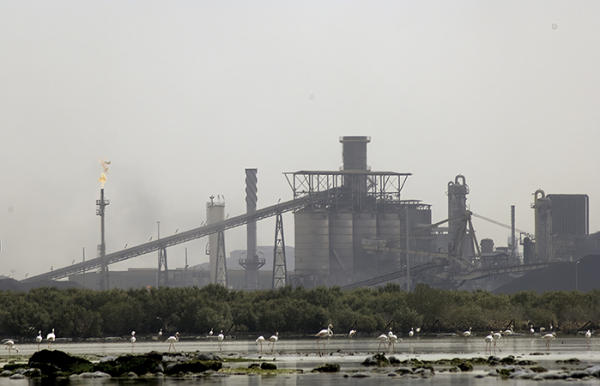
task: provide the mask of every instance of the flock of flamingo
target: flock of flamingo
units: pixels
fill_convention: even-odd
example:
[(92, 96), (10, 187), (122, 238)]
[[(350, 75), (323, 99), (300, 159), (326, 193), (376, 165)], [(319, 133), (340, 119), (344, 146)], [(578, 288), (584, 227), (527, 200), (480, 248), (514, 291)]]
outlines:
[[(485, 347), (486, 352), (495, 351), (498, 343), (503, 336), (509, 336), (514, 334), (512, 324), (509, 328), (503, 331), (492, 331), (484, 337)], [(329, 324), (326, 329), (322, 329), (315, 334), (317, 351), (320, 356), (326, 350), (329, 338), (333, 337), (333, 325)], [(381, 351), (382, 347), (394, 352), (396, 343), (400, 340), (396, 334), (390, 329), (388, 333), (379, 335), (376, 339), (378, 343), (378, 347), (377, 351)], [(263, 354), (263, 344), (267, 343), (271, 353), (274, 353), (275, 345), (279, 339), (279, 333), (277, 331), (267, 339), (261, 335), (255, 340), (259, 352)], [(549, 350), (552, 342), (556, 337), (556, 332), (551, 324), (548, 334), (543, 326), (538, 329), (539, 336), (544, 340), (547, 350)], [(165, 341), (169, 343), (168, 352), (176, 351), (175, 344), (179, 341), (180, 335), (178, 331), (173, 335), (168, 337)], [(10, 355), (14, 349), (18, 354), (19, 350), (12, 339), (7, 339), (2, 342)], [(219, 351), (222, 351), (225, 337), (222, 330), (216, 335)], [(47, 334), (46, 339), (49, 349), (51, 344), (55, 342), (56, 338), (54, 327), (51, 332)], [(43, 340), (42, 332), (38, 330), (38, 334), (35, 339), (38, 351)], [(591, 347), (591, 342), (592, 332), (588, 329), (584, 335), (588, 346)], [(133, 353), (136, 341), (135, 331), (131, 331), (130, 342)], [(406, 334), (410, 338), (421, 332), (420, 328), (413, 328)], [(467, 329), (460, 334), (465, 338), (472, 338), (472, 328)], [(347, 335), (348, 340), (354, 338), (357, 334), (357, 330), (352, 328)], [(529, 334), (532, 336), (537, 335), (533, 325), (530, 325)], [(158, 340), (162, 339), (163, 332), (161, 328), (158, 333)], [(214, 333), (212, 329), (208, 332), (208, 337), (213, 337)]]

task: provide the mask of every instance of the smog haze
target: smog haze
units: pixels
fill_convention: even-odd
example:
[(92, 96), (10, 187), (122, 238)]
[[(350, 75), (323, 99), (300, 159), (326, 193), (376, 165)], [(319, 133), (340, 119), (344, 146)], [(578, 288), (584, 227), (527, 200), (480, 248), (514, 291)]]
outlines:
[[(596, 149), (599, 143), (600, 35), (597, 29), (600, 3), (593, 1), (451, 1), (321, 1), (317, 2), (237, 1), (0, 1), (0, 130), (2, 134), (0, 210), (1, 274), (19, 279), (80, 261), (85, 246), (87, 258), (95, 257), (100, 231), (95, 201), (99, 198), (100, 160), (111, 160), (105, 185), (107, 253), (155, 239), (159, 220), (162, 236), (197, 227), (206, 219), (205, 208), (209, 195), (224, 195), (229, 217), (245, 212), (244, 168), (258, 168), (258, 208), (293, 198), (282, 172), (298, 170), (339, 170), (342, 160), (340, 136), (369, 135), (368, 162), (370, 169), (413, 173), (405, 185), (403, 197), (432, 204), (433, 222), (447, 218), (447, 182), (462, 173), (470, 187), (467, 205), (476, 213), (510, 224), (510, 204), (516, 205), (516, 227), (533, 232), (532, 192), (540, 188), (549, 193), (582, 193), (590, 196), (590, 233), (600, 229), (599, 155)], [(508, 230), (474, 218), (478, 238), (492, 237), (498, 246), (507, 245)], [(245, 248), (245, 227), (226, 231), (226, 251)], [(258, 245), (273, 245), (274, 218), (258, 222)], [(206, 262), (205, 238), (187, 244), (191, 265)], [(156, 266), (156, 253), (115, 265), (112, 269)], [(169, 249), (169, 267), (183, 267), (183, 245)], [(283, 216), (287, 243), (294, 246), (293, 215)]]

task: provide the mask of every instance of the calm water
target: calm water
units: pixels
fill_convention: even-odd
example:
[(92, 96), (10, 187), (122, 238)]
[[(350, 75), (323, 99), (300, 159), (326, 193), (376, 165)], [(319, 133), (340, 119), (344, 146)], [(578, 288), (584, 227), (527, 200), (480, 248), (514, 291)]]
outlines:
[[(460, 385), (488, 385), (500, 383), (508, 385), (532, 385), (540, 382), (525, 380), (500, 380), (492, 377), (474, 378), (478, 372), (459, 374), (438, 373), (430, 378), (389, 377), (386, 372), (374, 374), (360, 365), (365, 357), (378, 351), (378, 342), (373, 338), (360, 338), (352, 340), (336, 337), (328, 342), (323, 356), (317, 355), (316, 340), (288, 340), (281, 336), (272, 353), (269, 345), (263, 345), (262, 355), (255, 341), (241, 340), (226, 340), (222, 346), (221, 356), (239, 356), (255, 359), (275, 359), (279, 368), (299, 368), (306, 372), (325, 362), (339, 362), (343, 372), (334, 374), (309, 374), (266, 376), (214, 376), (192, 379), (136, 380), (93, 380), (70, 382), (74, 384), (139, 384), (156, 385), (191, 384), (235, 386), (240, 385), (256, 386), (279, 385), (357, 385), (368, 386), (396, 384), (400, 382), (412, 385), (447, 384)], [(555, 359), (579, 358), (583, 362), (582, 366), (600, 363), (600, 340), (593, 339), (590, 347), (584, 337), (559, 337), (553, 342), (549, 352), (541, 338), (525, 336), (503, 337), (491, 354), (505, 356), (510, 354), (535, 361), (548, 368), (556, 368)], [(407, 338), (396, 344), (393, 354), (401, 360), (414, 357), (425, 360), (434, 360), (442, 358), (485, 356), (490, 355), (481, 336), (467, 339), (458, 337), (424, 338)], [(111, 343), (56, 343), (51, 347), (77, 355), (117, 355), (132, 352), (132, 345), (127, 342)], [(218, 342), (214, 339), (183, 340), (175, 345), (178, 351), (220, 352)], [(168, 344), (161, 342), (137, 342), (133, 348), (134, 353), (153, 351), (167, 351)], [(37, 345), (19, 343), (20, 354), (29, 355), (36, 351)], [(0, 385), (29, 385), (29, 380), (10, 380), (0, 377)], [(343, 377), (358, 371), (368, 374), (367, 378)], [(566, 384), (565, 381), (546, 381), (544, 385)], [(245, 367), (248, 363), (227, 363), (231, 367)], [(5, 350), (0, 361), (5, 362), (7, 357)], [(594, 381), (577, 384), (599, 384)]]

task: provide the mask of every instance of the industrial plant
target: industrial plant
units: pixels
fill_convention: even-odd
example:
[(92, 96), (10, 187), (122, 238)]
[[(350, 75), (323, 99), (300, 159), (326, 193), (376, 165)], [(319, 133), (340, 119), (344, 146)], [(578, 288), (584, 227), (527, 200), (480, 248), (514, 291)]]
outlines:
[[(291, 189), (292, 199), (257, 210), (258, 174), (257, 169), (246, 169), (246, 213), (235, 217), (225, 218), (225, 201), (219, 196), (211, 196), (206, 203), (206, 225), (111, 253), (106, 253), (104, 219), (108, 203), (101, 188), (97, 212), (101, 219), (101, 235), (96, 258), (25, 279), (29, 283), (66, 278), (85, 287), (97, 289), (159, 286), (201, 286), (213, 283), (231, 288), (251, 290), (289, 286), (338, 286), (344, 288), (365, 287), (396, 283), (410, 291), (419, 282), (442, 288), (483, 289), (492, 290), (530, 272), (561, 262), (575, 262), (584, 257), (600, 253), (600, 233), (589, 234), (589, 197), (583, 194), (546, 194), (542, 189), (535, 192), (532, 206), (536, 231), (532, 234), (515, 228), (515, 208), (510, 206), (511, 224), (505, 224), (482, 216), (467, 209), (469, 190), (466, 175), (453, 175), (447, 185), (448, 206), (447, 219), (433, 223), (431, 205), (419, 200), (404, 198), (403, 189), (412, 173), (373, 170), (368, 166), (367, 153), (370, 136), (346, 136), (340, 138), (343, 166), (338, 170), (306, 170), (283, 172)], [(184, 268), (168, 269), (167, 248), (207, 236), (208, 264), (193, 266), (186, 264)], [(473, 216), (510, 229), (510, 238), (507, 246), (495, 246), (492, 239), (478, 240), (472, 221)], [(226, 230), (245, 225), (247, 243), (245, 253), (233, 259), (226, 254)], [(158, 268), (109, 271), (109, 265), (157, 251)], [(257, 246), (257, 221), (275, 216), (273, 245)], [(282, 215), (293, 211), (294, 222), (284, 227)], [(285, 234), (293, 230), (295, 247), (285, 245)]]

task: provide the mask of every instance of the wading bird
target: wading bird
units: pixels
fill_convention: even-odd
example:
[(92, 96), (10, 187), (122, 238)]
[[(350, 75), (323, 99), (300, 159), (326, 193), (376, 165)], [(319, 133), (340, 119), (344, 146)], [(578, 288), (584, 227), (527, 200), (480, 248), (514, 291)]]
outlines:
[(38, 332), (38, 334), (35, 339), (36, 341), (37, 346), (37, 350), (39, 351), (41, 342), (43, 341), (43, 339), (42, 334), (40, 329)]
[(4, 341), (5, 349), (9, 350), (8, 351), (8, 355), (9, 357), (11, 356), (11, 352), (13, 349), (18, 353), (19, 351), (17, 347), (15, 345), (14, 341), (10, 339), (8, 339)]
[(134, 351), (134, 345), (136, 341), (135, 332), (136, 331), (131, 331), (131, 336), (130, 340), (132, 348), (132, 354)]
[(271, 353), (273, 353), (275, 344), (278, 340), (278, 332), (275, 333), (275, 334), (269, 337), (269, 341), (271, 345)]
[(356, 334), (357, 333), (356, 329), (351, 329), (348, 334), (348, 338), (353, 338)]
[(219, 334), (217, 336), (218, 343), (219, 349), (219, 351), (222, 351), (222, 346), (224, 338), (223, 330), (221, 330)]
[(549, 351), (552, 340), (556, 339), (556, 335), (553, 331), (553, 333), (549, 333), (542, 336), (542, 339), (544, 339), (547, 350), (548, 351)]
[(392, 330), (391, 329), (388, 333), (388, 342), (391, 353), (395, 351), (395, 343), (396, 343), (398, 339), (397, 335), (393, 334)]
[(265, 340), (264, 336), (260, 335), (256, 340), (256, 342), (259, 347), (259, 352), (262, 353), (263, 348), (263, 344), (265, 341)]
[(585, 334), (585, 336), (588, 347), (591, 347), (591, 337), (592, 335), (591, 330), (588, 329)]
[(386, 345), (389, 343), (389, 339), (387, 334), (382, 334), (378, 336), (377, 339), (379, 343), (377, 351), (379, 352), (381, 348), (382, 345)]
[(413, 337), (415, 332), (414, 333), (414, 328), (411, 327), (411, 329), (408, 334), (410, 336), (408, 337)]
[(463, 337), (467, 338), (471, 336), (472, 332), (472, 328), (470, 326), (469, 329), (465, 331), (462, 333)]
[(494, 342), (493, 333), (492, 331), (491, 333), (484, 338), (484, 340), (486, 344), (486, 352), (490, 352), (491, 354), (492, 343)]
[(318, 332), (315, 336), (317, 339), (317, 348), (320, 356), (322, 354), (320, 350), (320, 340), (324, 339), (328, 339), (327, 340), (324, 344), (324, 350), (326, 350), (326, 346), (327, 342), (329, 339), (329, 337), (333, 336), (333, 330), (332, 332), (333, 325), (329, 324), (327, 328), (328, 329), (323, 329)]
[(47, 339), (48, 344), (48, 348), (50, 348), (50, 344), (54, 342), (55, 342), (56, 336), (55, 337), (54, 327), (51, 332), (47, 334), (46, 341)]
[(169, 343), (168, 353), (169, 351), (170, 353), (172, 348), (174, 352), (176, 352), (175, 343), (179, 341), (179, 336), (180, 336), (179, 332), (176, 332), (174, 336), (169, 336), (166, 341)]
[(212, 337), (214, 333), (212, 328), (211, 328), (208, 334), (209, 337)]

